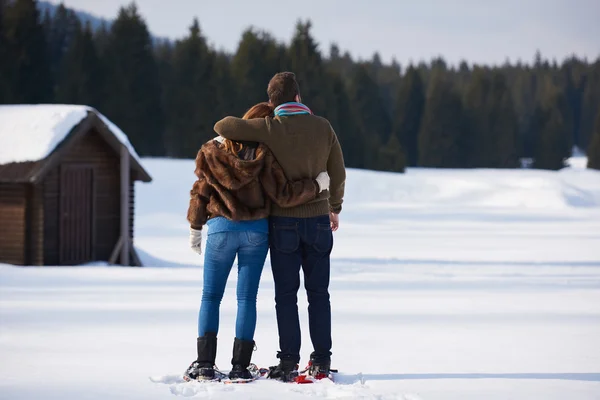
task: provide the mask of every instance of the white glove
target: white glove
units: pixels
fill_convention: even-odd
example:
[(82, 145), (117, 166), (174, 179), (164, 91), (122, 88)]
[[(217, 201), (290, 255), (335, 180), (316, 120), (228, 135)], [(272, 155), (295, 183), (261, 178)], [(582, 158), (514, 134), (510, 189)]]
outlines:
[(329, 190), (330, 182), (330, 178), (327, 172), (325, 172), (327, 171), (319, 173), (319, 175), (314, 179), (317, 181), (319, 188), (319, 193), (320, 193), (325, 190)]
[(197, 230), (190, 227), (190, 234), (189, 238), (191, 249), (201, 256), (202, 252), (202, 247), (201, 249), (202, 241), (202, 232), (201, 230)]

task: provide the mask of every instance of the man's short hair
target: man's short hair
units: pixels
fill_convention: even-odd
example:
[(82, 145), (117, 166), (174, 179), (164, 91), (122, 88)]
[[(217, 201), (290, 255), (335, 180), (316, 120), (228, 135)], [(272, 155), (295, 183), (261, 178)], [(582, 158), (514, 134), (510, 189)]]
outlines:
[(281, 72), (276, 74), (275, 74), (268, 84), (267, 93), (271, 104), (275, 107), (287, 102), (291, 102), (295, 101), (296, 96), (300, 94), (299, 86), (297, 82), (295, 74), (291, 72)]

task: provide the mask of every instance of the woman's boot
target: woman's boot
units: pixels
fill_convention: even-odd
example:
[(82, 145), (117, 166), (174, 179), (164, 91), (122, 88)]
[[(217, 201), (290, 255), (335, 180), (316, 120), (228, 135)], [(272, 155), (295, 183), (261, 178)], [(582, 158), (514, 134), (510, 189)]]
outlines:
[(247, 380), (254, 379), (248, 368), (250, 364), (253, 351), (256, 343), (252, 340), (242, 340), (235, 337), (233, 349), (232, 369), (229, 375), (229, 379), (242, 380)]
[(208, 332), (203, 336), (197, 338), (197, 360), (190, 365), (184, 374), (184, 379), (188, 381), (191, 380), (211, 380), (215, 379), (215, 372), (214, 368), (217, 348), (217, 340), (216, 333)]

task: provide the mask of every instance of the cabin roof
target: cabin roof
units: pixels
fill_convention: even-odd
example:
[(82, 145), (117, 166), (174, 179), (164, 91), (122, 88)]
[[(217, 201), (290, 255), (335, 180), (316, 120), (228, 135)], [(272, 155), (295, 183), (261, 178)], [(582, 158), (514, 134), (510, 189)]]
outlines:
[(104, 140), (119, 154), (123, 145), (127, 148), (130, 155), (131, 168), (137, 172), (137, 179), (147, 182), (151, 181), (151, 177), (143, 167), (140, 158), (128, 139), (126, 134), (107, 118), (92, 107), (77, 105), (43, 105), (0, 105), (0, 182), (34, 182), (40, 180), (48, 170), (59, 162), (61, 154), (67, 149), (73, 138), (86, 132), (93, 128), (100, 133)]

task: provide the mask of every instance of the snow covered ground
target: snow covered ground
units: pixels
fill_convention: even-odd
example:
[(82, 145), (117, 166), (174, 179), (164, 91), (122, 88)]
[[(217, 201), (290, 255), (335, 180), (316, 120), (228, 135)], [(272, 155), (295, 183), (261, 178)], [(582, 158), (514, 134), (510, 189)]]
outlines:
[[(201, 259), (187, 248), (187, 225), (185, 219), (189, 191), (193, 178), (193, 161), (146, 159), (142, 160), (155, 182), (136, 186), (136, 244), (149, 269), (91, 266), (72, 268), (22, 268), (0, 265), (0, 399), (165, 399), (183, 397), (229, 399), (298, 399), (307, 397), (333, 399), (477, 400), (482, 399), (600, 399), (600, 172), (579, 169), (580, 161), (559, 172), (528, 170), (442, 170), (410, 169), (403, 175), (349, 170), (346, 201), (339, 231), (335, 235), (331, 286), (334, 338), (333, 365), (342, 371), (338, 384), (294, 385), (262, 380), (250, 385), (183, 384), (179, 376), (195, 356), (196, 319), (201, 293)], [(259, 294), (256, 363), (262, 366), (273, 365), (277, 348), (272, 276), (267, 262)], [(233, 273), (223, 302), (217, 366), (228, 369), (234, 332), (235, 278)], [(304, 334), (303, 363), (311, 350), (307, 332), (306, 297), (300, 294)]]

